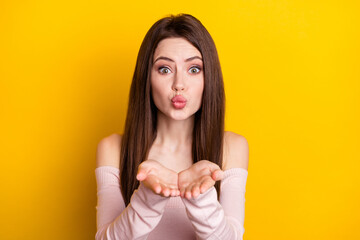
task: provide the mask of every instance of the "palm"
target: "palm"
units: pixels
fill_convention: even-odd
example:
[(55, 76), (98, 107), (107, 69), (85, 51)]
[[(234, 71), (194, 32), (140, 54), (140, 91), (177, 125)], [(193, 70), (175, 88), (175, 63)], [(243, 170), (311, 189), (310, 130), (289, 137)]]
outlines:
[(166, 197), (171, 196), (177, 196), (181, 193), (178, 188), (178, 174), (174, 171), (167, 168), (158, 162), (154, 160), (147, 160), (139, 165), (137, 176), (138, 180), (143, 182), (144, 185), (150, 189), (155, 193)]
[(223, 172), (221, 170), (218, 165), (206, 160), (202, 160), (192, 165), (190, 168), (183, 171), (178, 174), (178, 186), (180, 190), (180, 195), (189, 199), (192, 197), (196, 198), (200, 194), (205, 192), (214, 185), (217, 180), (221, 180), (223, 176)]

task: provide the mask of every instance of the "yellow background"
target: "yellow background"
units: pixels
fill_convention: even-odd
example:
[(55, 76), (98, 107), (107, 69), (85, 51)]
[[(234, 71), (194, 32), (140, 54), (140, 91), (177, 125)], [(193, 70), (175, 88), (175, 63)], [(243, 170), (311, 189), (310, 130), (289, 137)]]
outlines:
[(359, 223), (360, 219), (360, 136), (360, 42), (359, 17), (360, 7), (358, 1), (244, 0), (240, 1), (76, 1), (65, 0), (61, 1), (0, 1), (0, 102), (1, 106), (0, 239), (94, 239), (96, 228), (96, 201), (95, 160), (96, 146), (100, 139), (115, 132), (122, 133), (127, 105), (128, 92), (140, 44), (147, 31), (155, 21), (169, 14), (189, 13), (200, 19), (213, 37), (217, 46), (223, 71), (227, 97), (226, 129), (239, 133), (248, 139), (250, 150), (249, 174), (247, 183), (244, 240), (345, 239), (360, 239)]

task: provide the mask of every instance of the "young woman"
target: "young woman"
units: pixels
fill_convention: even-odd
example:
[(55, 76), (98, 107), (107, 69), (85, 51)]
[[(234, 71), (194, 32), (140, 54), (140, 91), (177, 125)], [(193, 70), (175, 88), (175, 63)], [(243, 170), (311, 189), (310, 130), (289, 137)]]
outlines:
[(146, 34), (139, 51), (130, 92), (128, 110), (123, 136), (115, 133), (106, 137), (99, 142), (97, 150), (97, 166), (95, 170), (97, 185), (97, 228), (96, 239), (182, 239), (216, 239), (227, 240), (244, 238), (245, 189), (248, 172), (248, 144), (245, 137), (231, 132), (224, 132), (225, 97), (222, 74), (216, 47), (210, 35), (200, 21), (188, 14), (179, 14), (158, 20)]

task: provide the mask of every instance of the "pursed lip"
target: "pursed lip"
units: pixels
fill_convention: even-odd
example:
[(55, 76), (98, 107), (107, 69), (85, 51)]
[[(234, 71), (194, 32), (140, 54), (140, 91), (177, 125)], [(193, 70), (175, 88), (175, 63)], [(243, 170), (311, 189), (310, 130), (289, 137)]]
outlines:
[(174, 103), (177, 102), (181, 103), (185, 103), (187, 101), (183, 96), (179, 95), (178, 95), (174, 97), (170, 100)]
[(173, 107), (176, 109), (180, 110), (184, 108), (185, 108), (185, 107), (187, 103), (187, 99), (180, 95), (178, 95), (176, 96), (171, 99)]

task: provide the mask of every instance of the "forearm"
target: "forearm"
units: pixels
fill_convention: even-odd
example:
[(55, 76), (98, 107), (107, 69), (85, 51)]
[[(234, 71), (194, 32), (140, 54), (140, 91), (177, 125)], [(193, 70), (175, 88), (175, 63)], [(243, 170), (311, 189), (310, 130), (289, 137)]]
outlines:
[(183, 197), (183, 202), (186, 208), (187, 214), (195, 230), (198, 239), (214, 239), (241, 240), (243, 235), (243, 227), (242, 222), (238, 219), (230, 216), (226, 216), (223, 208), (217, 200), (217, 194), (216, 189), (213, 187), (206, 192), (200, 195), (198, 198), (189, 200)]
[[(128, 206), (124, 208), (123, 198), (122, 200), (120, 193), (114, 194), (114, 190), (118, 186), (108, 186), (102, 189), (98, 193), (98, 225), (97, 232), (94, 238), (98, 240), (139, 239), (146, 239), (148, 235), (158, 224), (162, 217), (168, 198), (155, 194), (151, 190), (140, 184), (139, 188), (135, 190)], [(122, 208), (118, 207), (122, 204)]]

